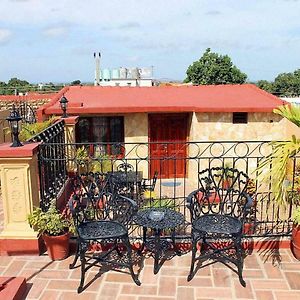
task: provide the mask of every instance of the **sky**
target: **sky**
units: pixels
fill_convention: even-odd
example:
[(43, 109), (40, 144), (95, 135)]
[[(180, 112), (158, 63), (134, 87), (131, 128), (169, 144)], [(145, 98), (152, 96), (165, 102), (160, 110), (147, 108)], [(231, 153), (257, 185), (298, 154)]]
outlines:
[(300, 0), (125, 0), (0, 0), (0, 81), (7, 81), (14, 76), (32, 82), (68, 82), (78, 79), (84, 82), (93, 82), (95, 66), (93, 52), (101, 52), (101, 68), (136, 67), (148, 67), (153, 66), (155, 78), (161, 79), (184, 80), (187, 66), (201, 57), (206, 48), (210, 47), (213, 52), (229, 55), (236, 66), (248, 75), (248, 81), (254, 81), (262, 79), (273, 80), (279, 73), (290, 72), (300, 68)]

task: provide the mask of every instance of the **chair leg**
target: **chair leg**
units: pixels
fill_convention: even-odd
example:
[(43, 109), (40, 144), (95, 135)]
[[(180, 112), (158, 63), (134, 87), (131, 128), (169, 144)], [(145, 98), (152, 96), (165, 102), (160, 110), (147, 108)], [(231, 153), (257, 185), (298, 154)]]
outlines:
[(73, 262), (69, 265), (69, 269), (73, 269), (75, 266), (79, 257), (79, 242), (77, 239), (76, 248), (75, 256)]
[(191, 263), (190, 272), (188, 276), (187, 281), (190, 281), (194, 276), (194, 268), (196, 255), (197, 249), (197, 245), (198, 241), (193, 235), (192, 233), (192, 256)]
[(85, 268), (86, 262), (85, 253), (87, 249), (86, 245), (81, 245), (80, 248), (80, 252), (81, 270), (81, 277), (80, 284), (77, 290), (78, 293), (81, 293), (83, 291), (85, 276)]
[(132, 251), (128, 236), (125, 238), (124, 239), (124, 243), (127, 251), (128, 265), (129, 270), (132, 278), (135, 283), (139, 286), (141, 285), (141, 283), (138, 278), (138, 276), (134, 273), (132, 259)]
[(239, 280), (242, 286), (245, 287), (246, 287), (246, 283), (243, 278), (242, 274), (243, 270), (243, 260), (241, 240), (240, 238), (235, 238), (234, 240), (234, 244), (236, 252), (237, 258), (237, 264)]

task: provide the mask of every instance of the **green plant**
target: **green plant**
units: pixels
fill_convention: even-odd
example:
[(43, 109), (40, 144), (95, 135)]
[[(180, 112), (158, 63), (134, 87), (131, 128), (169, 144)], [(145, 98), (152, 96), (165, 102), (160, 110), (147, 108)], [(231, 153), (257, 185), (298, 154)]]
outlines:
[[(272, 153), (267, 156), (261, 160), (257, 169), (260, 178), (264, 181), (269, 182), (271, 177), (272, 191), (274, 195), (274, 200), (280, 205), (284, 205), (288, 202), (290, 198), (288, 192), (290, 185), (285, 183), (288, 182), (288, 178), (291, 174), (291, 170), (289, 167), (291, 160), (295, 155), (299, 153), (300, 149), (300, 139), (298, 139), (293, 135), (291, 141), (276, 141), (269, 143), (272, 148)], [(283, 105), (273, 111), (278, 114), (292, 122), (300, 128), (300, 106), (291, 104), (293, 105)]]
[(44, 233), (48, 235), (55, 236), (60, 235), (68, 231), (71, 226), (72, 228), (72, 223), (71, 219), (67, 218), (64, 214), (59, 212), (56, 208), (55, 201), (52, 202), (48, 210), (45, 212), (40, 208), (35, 208), (32, 213), (28, 215), (28, 220), (29, 224), (33, 227), (35, 231), (38, 231), (40, 235)]
[(161, 198), (155, 198), (153, 197), (148, 199), (143, 207), (144, 208), (164, 208), (177, 209), (174, 199), (166, 198), (168, 197), (164, 196)]
[(57, 117), (52, 117), (47, 120), (43, 122), (39, 122), (31, 124), (22, 124), (21, 130), (19, 136), (20, 141), (24, 142), (30, 139), (31, 138), (44, 130), (54, 123), (57, 119)]
[(297, 207), (293, 213), (292, 218), (293, 222), (297, 225), (300, 225), (300, 206), (298, 207)]
[(111, 172), (113, 168), (113, 164), (110, 157), (107, 155), (99, 155), (96, 159), (92, 159), (89, 155), (87, 149), (83, 146), (79, 148), (78, 148), (76, 152), (75, 159), (79, 169), (80, 173), (97, 172), (105, 173), (110, 172)]

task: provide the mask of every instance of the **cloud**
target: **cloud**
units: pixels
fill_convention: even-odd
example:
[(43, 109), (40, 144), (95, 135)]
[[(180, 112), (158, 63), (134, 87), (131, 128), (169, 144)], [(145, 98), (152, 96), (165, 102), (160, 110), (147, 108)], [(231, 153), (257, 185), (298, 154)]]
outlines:
[(204, 14), (209, 15), (219, 15), (222, 13), (218, 10), (211, 10), (209, 11), (208, 11)]
[(100, 28), (104, 31), (117, 30), (126, 30), (137, 29), (141, 28), (141, 24), (137, 22), (129, 22), (122, 23), (118, 25), (114, 25), (110, 26), (109, 25), (103, 26)]
[(66, 36), (68, 32), (68, 28), (65, 26), (58, 26), (54, 27), (50, 27), (44, 30), (43, 29), (43, 33), (46, 37), (55, 38), (63, 36)]
[(0, 45), (3, 44), (7, 43), (10, 39), (12, 36), (12, 32), (10, 30), (6, 29), (0, 29)]

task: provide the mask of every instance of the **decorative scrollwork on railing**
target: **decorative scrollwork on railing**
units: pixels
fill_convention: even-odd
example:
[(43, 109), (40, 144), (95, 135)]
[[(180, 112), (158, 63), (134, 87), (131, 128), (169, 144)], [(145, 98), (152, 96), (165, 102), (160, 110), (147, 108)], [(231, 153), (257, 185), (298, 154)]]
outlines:
[[(255, 227), (251, 235), (261, 236), (270, 235), (283, 235), (291, 233), (291, 214), (294, 207), (288, 207), (287, 211), (282, 208), (277, 209), (273, 208), (273, 197), (270, 185), (262, 183), (257, 177), (256, 167), (261, 159), (270, 154), (272, 148), (268, 141), (220, 141), (210, 142), (204, 141), (180, 143), (169, 142), (161, 143), (82, 143), (66, 144), (63, 140), (59, 141), (59, 132), (63, 127), (57, 123), (52, 129), (48, 130), (47, 137), (43, 136), (39, 140), (44, 142), (39, 146), (39, 158), (42, 202), (45, 207), (61, 192), (68, 178), (68, 174), (74, 173), (81, 174), (92, 172), (108, 173), (117, 171), (119, 164), (129, 164), (133, 166), (132, 172), (141, 172), (144, 179), (149, 180), (157, 170), (158, 180), (153, 195), (158, 198), (171, 200), (175, 207), (189, 220), (185, 200), (188, 194), (199, 187), (198, 174), (201, 170), (211, 167), (223, 167), (228, 166), (244, 172), (254, 181), (256, 205), (250, 218)], [(182, 231), (183, 235), (188, 233), (189, 225), (187, 220)], [(145, 203), (149, 200), (156, 204), (155, 199), (144, 199), (137, 203)], [(291, 188), (296, 189), (296, 181)], [(164, 173), (169, 167), (169, 174)], [(181, 167), (182, 174), (177, 171)]]

